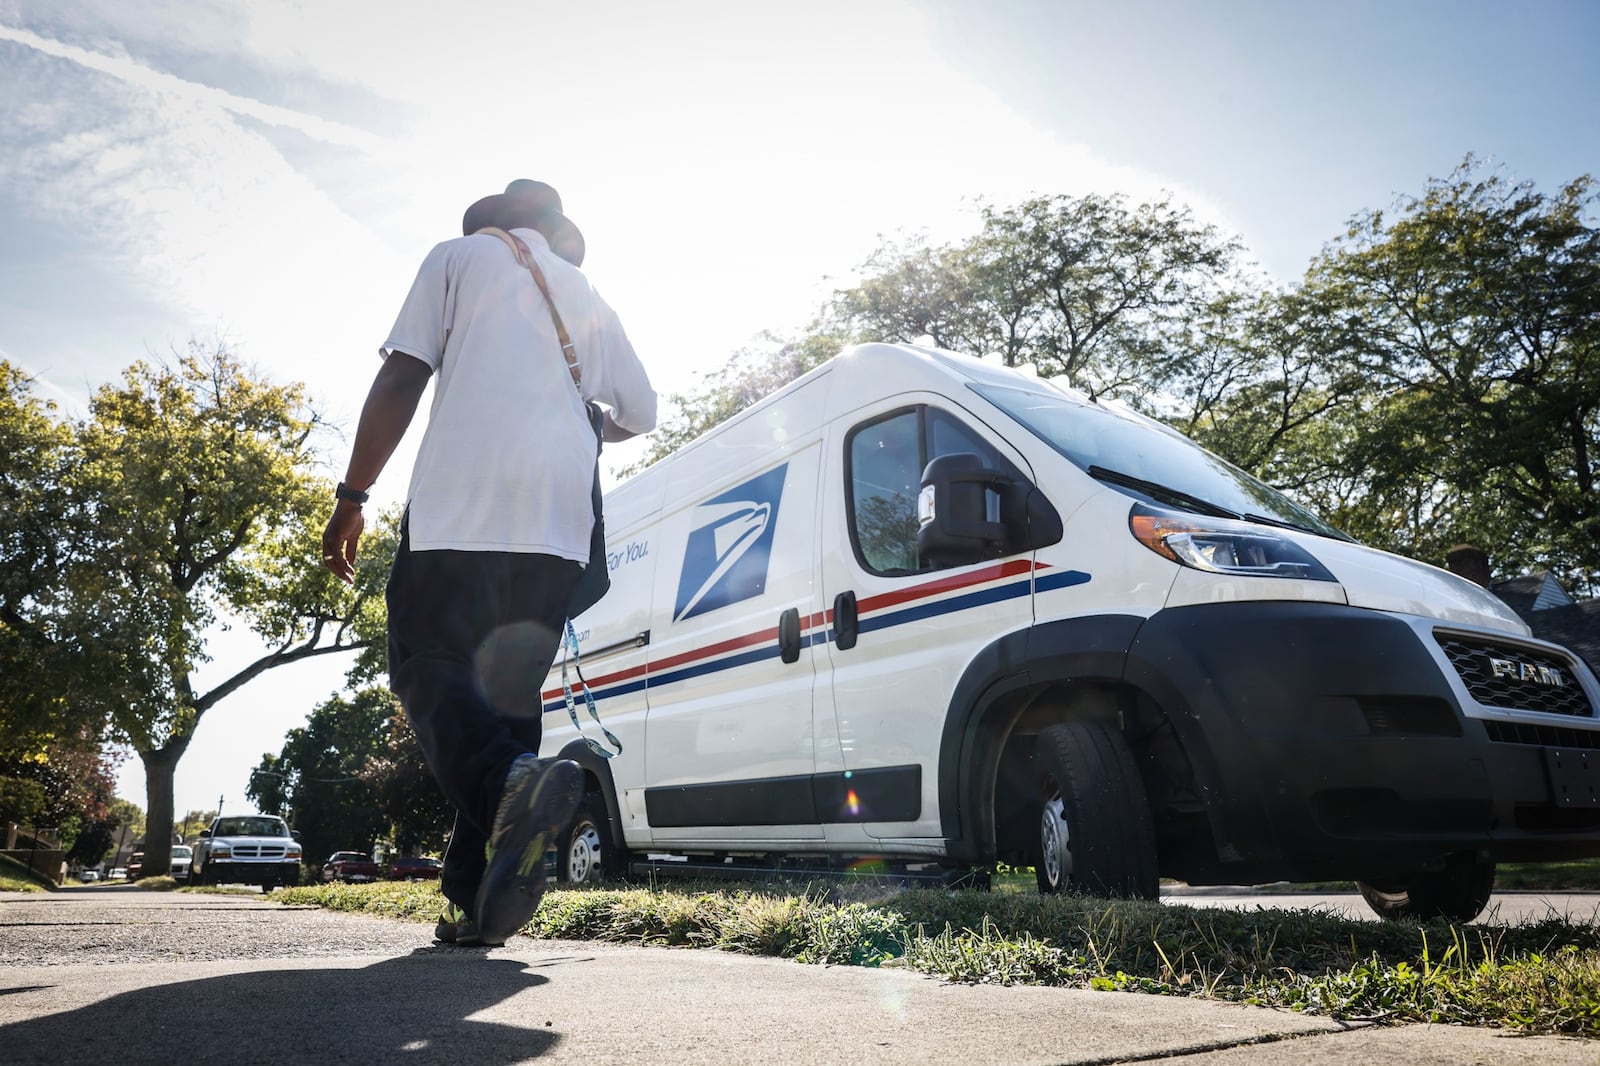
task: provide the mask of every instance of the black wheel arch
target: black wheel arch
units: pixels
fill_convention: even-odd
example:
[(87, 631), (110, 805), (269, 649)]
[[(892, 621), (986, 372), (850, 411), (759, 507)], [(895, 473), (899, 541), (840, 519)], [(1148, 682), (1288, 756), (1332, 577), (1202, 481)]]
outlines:
[[(1121, 718), (1141, 760), (1157, 758), (1139, 734), (1169, 727), (1175, 744), (1162, 758), (1181, 761), (1181, 767), (1159, 762), (1146, 770), (1146, 777), (1175, 771), (1191, 780), (1194, 793), (1203, 794), (1216, 776), (1199, 729), (1186, 721), (1187, 707), (1173, 708), (1127, 679), (1128, 656), (1146, 619), (1136, 615), (1108, 614), (1056, 620), (1005, 634), (976, 654), (952, 693), (941, 737), (939, 772), (940, 825), (950, 857), (962, 862), (987, 863), (1002, 857), (1003, 828), (996, 824), (996, 811), (1001, 802), (1001, 762), (1020, 757), (1013, 737), (1032, 728), (1029, 716), (1049, 711), (1033, 723), (1042, 727), (1059, 718), (1058, 698), (1070, 699), (1077, 717)], [(1150, 788), (1152, 803), (1159, 792)]]
[(622, 855), (627, 849), (620, 810), (620, 802), (608, 760), (598, 755), (581, 739), (575, 739), (561, 749), (557, 757), (574, 761), (584, 770), (587, 778), (586, 791), (598, 791), (603, 799), (609, 825), (610, 843)]

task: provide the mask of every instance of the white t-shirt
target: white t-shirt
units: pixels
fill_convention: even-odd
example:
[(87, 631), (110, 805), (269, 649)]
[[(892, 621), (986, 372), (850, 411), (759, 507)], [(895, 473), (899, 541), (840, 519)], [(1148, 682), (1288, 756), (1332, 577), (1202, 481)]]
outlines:
[(542, 553), (587, 563), (593, 518), (591, 499), (597, 445), (582, 400), (606, 404), (617, 424), (638, 434), (655, 427), (657, 396), (617, 317), (579, 270), (553, 254), (543, 236), (530, 229), (518, 229), (544, 274), (581, 366), (582, 398), (573, 385), (547, 306), (528, 270), (518, 265), (509, 247), (494, 235), (474, 235), (442, 242), (427, 255), (380, 354), (404, 353), (425, 362), (437, 375), (428, 425), (419, 449), (408, 492), (410, 548), (415, 551), (445, 549)]

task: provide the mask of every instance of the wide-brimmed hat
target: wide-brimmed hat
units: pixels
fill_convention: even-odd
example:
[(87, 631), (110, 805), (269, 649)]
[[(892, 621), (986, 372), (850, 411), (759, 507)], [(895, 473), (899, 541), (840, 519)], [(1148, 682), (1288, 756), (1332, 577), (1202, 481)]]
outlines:
[(491, 226), (503, 229), (532, 228), (544, 235), (554, 253), (576, 266), (581, 265), (585, 252), (585, 243), (580, 230), (563, 214), (560, 196), (553, 187), (543, 182), (527, 179), (517, 179), (508, 184), (503, 193), (485, 197), (472, 204), (464, 214), (462, 225), (463, 235), (470, 235), (485, 227)]

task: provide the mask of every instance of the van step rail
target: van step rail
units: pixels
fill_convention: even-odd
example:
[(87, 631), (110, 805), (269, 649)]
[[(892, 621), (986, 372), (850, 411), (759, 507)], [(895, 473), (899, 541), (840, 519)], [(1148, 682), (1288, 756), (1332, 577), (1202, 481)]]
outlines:
[(720, 880), (763, 881), (831, 880), (912, 887), (939, 887), (988, 891), (991, 886), (989, 870), (947, 866), (936, 863), (921, 863), (864, 858), (845, 863), (824, 858), (802, 859), (775, 857), (706, 856), (678, 857), (653, 856), (629, 861), (628, 873), (633, 878), (664, 877), (683, 877)]

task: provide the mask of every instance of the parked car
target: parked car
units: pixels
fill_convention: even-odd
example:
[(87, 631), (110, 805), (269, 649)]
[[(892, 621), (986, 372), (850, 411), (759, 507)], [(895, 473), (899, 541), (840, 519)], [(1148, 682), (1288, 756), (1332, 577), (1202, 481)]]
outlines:
[(341, 851), (331, 854), (321, 868), (322, 881), (370, 882), (378, 880), (380, 868), (370, 855), (352, 851)]
[(124, 880), (128, 879), (127, 869), (123, 867), (115, 867), (110, 870), (107, 875), (106, 880)]
[(388, 877), (392, 880), (424, 880), (440, 878), (442, 864), (438, 859), (414, 856), (406, 856), (393, 859), (389, 864)]
[(172, 847), (170, 861), (171, 865), (170, 872), (171, 876), (177, 880), (186, 882), (192, 858), (192, 848), (185, 845), (176, 845)]
[(87, 868), (79, 872), (79, 880), (83, 883), (90, 883), (100, 881), (99, 873), (95, 869)]
[(131, 856), (126, 871), (126, 879), (129, 881), (137, 881), (142, 875), (143, 857), (143, 853), (135, 851)]
[(187, 880), (190, 885), (237, 883), (260, 885), (265, 892), (279, 885), (295, 885), (299, 883), (302, 847), (281, 817), (259, 815), (217, 817), (193, 847)]

